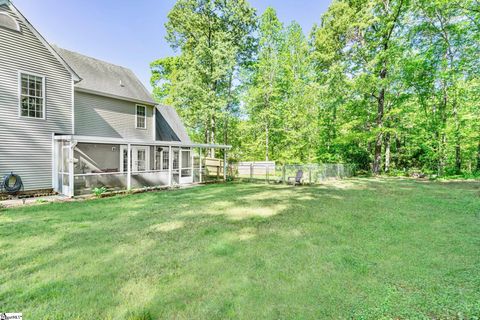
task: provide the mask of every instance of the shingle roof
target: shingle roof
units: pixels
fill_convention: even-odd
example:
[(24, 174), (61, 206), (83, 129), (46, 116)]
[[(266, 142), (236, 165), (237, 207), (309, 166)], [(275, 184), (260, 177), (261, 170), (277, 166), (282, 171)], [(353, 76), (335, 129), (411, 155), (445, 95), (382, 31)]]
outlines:
[(154, 105), (156, 104), (147, 90), (137, 77), (130, 69), (112, 64), (74, 52), (54, 46), (55, 49), (59, 54), (83, 80), (75, 85), (79, 89), (98, 92), (134, 101), (150, 103)]
[(175, 110), (175, 109), (169, 106), (157, 106), (156, 121), (156, 140), (161, 141), (175, 141), (187, 143), (192, 143), (185, 128), (182, 121)]

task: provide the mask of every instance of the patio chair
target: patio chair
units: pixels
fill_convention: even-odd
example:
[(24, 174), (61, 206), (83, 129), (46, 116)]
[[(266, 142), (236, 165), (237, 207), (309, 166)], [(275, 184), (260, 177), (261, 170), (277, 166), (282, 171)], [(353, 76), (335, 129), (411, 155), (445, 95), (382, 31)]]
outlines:
[(303, 183), (303, 172), (302, 170), (298, 170), (296, 176), (294, 177), (288, 177), (287, 182), (287, 184), (291, 184), (295, 186), (298, 185), (302, 185)]

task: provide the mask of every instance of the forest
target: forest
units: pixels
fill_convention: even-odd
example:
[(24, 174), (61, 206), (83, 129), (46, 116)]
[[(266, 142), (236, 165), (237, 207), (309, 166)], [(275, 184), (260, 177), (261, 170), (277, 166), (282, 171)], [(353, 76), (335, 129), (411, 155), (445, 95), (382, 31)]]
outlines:
[(183, 119), (193, 140), (197, 142), (229, 144), (234, 146), (228, 156), (232, 161), (269, 160), (284, 164), (331, 163), (352, 163), (360, 170), (374, 174), (400, 174), (417, 171), (440, 176), (464, 175), (469, 176), (480, 175), (480, 2), (476, 0), (333, 0), (312, 30), (303, 30), (297, 22), (280, 22), (274, 7), (258, 13), (246, 0), (178, 0), (168, 15), (166, 42), (175, 50), (175, 55), (151, 62), (152, 84), (157, 102), (174, 106)]

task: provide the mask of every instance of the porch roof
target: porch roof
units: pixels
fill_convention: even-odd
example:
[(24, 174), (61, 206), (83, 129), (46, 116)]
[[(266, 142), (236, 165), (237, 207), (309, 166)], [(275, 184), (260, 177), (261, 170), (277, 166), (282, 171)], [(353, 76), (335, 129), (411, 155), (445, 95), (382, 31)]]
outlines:
[(54, 138), (56, 140), (60, 140), (75, 141), (79, 143), (109, 144), (113, 144), (126, 145), (131, 144), (131, 145), (154, 146), (164, 146), (181, 147), (204, 148), (226, 149), (230, 149), (233, 147), (230, 145), (206, 144), (202, 144), (187, 142), (168, 141), (138, 140), (102, 137), (94, 136), (70, 135), (55, 135)]

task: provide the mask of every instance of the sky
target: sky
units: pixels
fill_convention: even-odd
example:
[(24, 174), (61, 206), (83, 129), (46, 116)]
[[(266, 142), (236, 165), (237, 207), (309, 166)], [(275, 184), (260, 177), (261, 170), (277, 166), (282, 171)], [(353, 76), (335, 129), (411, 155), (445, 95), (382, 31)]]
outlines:
[[(84, 0), (80, 1), (38, 0), (11, 0), (15, 5), (44, 37), (51, 43), (70, 50), (132, 69), (149, 90), (151, 90), (149, 64), (154, 60), (175, 54), (165, 40), (165, 25), (168, 13), (174, 4), (176, 0)], [(297, 21), (308, 35), (314, 24), (319, 22), (321, 16), (328, 7), (330, 0), (249, 0), (250, 4), (261, 14), (269, 5), (275, 8), (281, 21), (287, 24), (293, 20)]]

